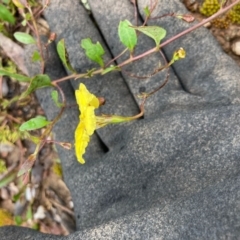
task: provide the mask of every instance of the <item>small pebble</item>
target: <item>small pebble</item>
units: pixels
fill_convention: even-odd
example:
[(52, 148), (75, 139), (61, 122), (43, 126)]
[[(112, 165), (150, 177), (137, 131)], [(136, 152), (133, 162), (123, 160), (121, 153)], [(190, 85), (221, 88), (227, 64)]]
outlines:
[(240, 56), (240, 40), (236, 41), (232, 44), (232, 46), (231, 47), (233, 52), (237, 55)]
[(209, 28), (211, 27), (211, 23), (210, 22), (206, 22), (208, 23), (204, 24), (204, 27)]
[(8, 190), (6, 188), (2, 188), (1, 191), (1, 198), (4, 199), (4, 200), (9, 198), (10, 197), (9, 194)]
[(36, 194), (35, 188), (33, 188), (29, 186), (26, 188), (25, 195), (27, 201), (32, 201), (34, 198)]
[(58, 223), (62, 222), (61, 221), (61, 218), (57, 213), (54, 218), (54, 220)]
[(34, 218), (35, 220), (40, 219), (44, 219), (46, 217), (45, 212), (45, 210), (43, 206), (41, 204), (37, 209), (36, 213), (34, 214)]
[(1, 144), (0, 142), (0, 151), (1, 153), (4, 152), (8, 153), (13, 151), (14, 147), (15, 146), (11, 143), (6, 142), (2, 142)]
[(2, 79), (2, 95), (3, 97), (7, 96), (8, 92), (9, 92), (9, 88), (7, 83), (7, 79), (8, 78), (4, 77)]
[(72, 210), (74, 208), (74, 204), (73, 201), (71, 201), (69, 202), (69, 206)]

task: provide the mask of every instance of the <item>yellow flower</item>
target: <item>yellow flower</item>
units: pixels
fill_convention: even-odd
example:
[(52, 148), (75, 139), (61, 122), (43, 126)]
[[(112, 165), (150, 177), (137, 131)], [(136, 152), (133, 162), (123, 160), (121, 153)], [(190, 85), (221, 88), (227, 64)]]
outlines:
[(79, 119), (80, 117), (80, 122), (77, 127), (75, 131), (75, 148), (76, 156), (79, 162), (83, 164), (86, 162), (83, 158), (86, 148), (90, 140), (90, 136), (94, 133), (95, 130), (104, 126), (111, 123), (120, 123), (130, 121), (138, 118), (143, 115), (143, 109), (138, 115), (131, 117), (125, 117), (113, 115), (108, 115), (96, 116), (94, 112), (96, 108), (98, 108), (100, 104), (98, 98), (89, 92), (84, 84), (81, 83), (78, 90), (75, 91), (76, 99), (79, 106), (80, 114)]
[(88, 91), (85, 85), (81, 83), (79, 88), (80, 89), (75, 91), (76, 99), (79, 106), (80, 114), (80, 123), (79, 123), (75, 132), (75, 149), (77, 158), (80, 163), (84, 164), (85, 162), (82, 156), (85, 152), (85, 150), (90, 140), (90, 137), (93, 133), (96, 128), (96, 117), (94, 113), (94, 110), (99, 107), (99, 101), (96, 96), (95, 96)]

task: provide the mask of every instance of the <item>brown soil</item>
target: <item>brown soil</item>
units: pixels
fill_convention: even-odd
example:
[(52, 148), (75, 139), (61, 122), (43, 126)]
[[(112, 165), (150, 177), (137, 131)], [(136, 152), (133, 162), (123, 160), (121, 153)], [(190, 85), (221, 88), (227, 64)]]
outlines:
[[(240, 55), (236, 55), (232, 50), (232, 46), (236, 41), (240, 41), (240, 25), (238, 24), (234, 24), (225, 21), (224, 16), (222, 16), (217, 19), (207, 24), (205, 27), (209, 28), (209, 29), (217, 40), (221, 46), (224, 51), (235, 60), (238, 65), (240, 66)], [(202, 1), (190, 0), (183, 0), (183, 2), (189, 11), (191, 11), (192, 15), (194, 16), (196, 20), (201, 21), (205, 18), (201, 13), (200, 15), (199, 9)], [(231, 1), (228, 2), (232, 2), (232, 0)]]

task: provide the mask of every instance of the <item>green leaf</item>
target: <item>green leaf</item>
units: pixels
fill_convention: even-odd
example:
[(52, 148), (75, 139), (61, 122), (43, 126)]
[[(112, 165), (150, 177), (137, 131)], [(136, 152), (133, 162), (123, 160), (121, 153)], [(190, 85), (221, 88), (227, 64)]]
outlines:
[(161, 40), (166, 36), (166, 30), (160, 27), (156, 26), (146, 26), (142, 27), (132, 27), (135, 29), (143, 33), (151, 38), (155, 41), (157, 47), (159, 45)]
[(59, 99), (58, 94), (59, 93), (55, 90), (54, 89), (51, 93), (51, 96), (53, 100), (57, 107), (61, 108), (63, 105), (60, 101), (59, 103), (58, 97)]
[(6, 36), (9, 36), (9, 33), (3, 21), (0, 20), (0, 32)]
[(16, 225), (20, 226), (21, 225), (23, 221), (22, 222), (22, 217), (20, 215), (16, 215), (15, 217), (14, 215), (14, 220), (16, 224)]
[(34, 51), (33, 55), (32, 56), (32, 61), (35, 62), (42, 60), (41, 59), (41, 57), (38, 51)]
[(86, 56), (91, 60), (97, 63), (102, 67), (104, 66), (103, 58), (102, 57), (105, 53), (105, 52), (103, 48), (99, 42), (95, 43), (97, 44), (92, 43), (92, 40), (90, 38), (86, 38), (81, 41), (81, 47), (86, 50), (85, 51)]
[(21, 0), (12, 0), (13, 3), (17, 8), (22, 9), (24, 8), (24, 6), (23, 3), (25, 3), (26, 5), (26, 1), (24, 2), (22, 3)]
[(151, 13), (148, 6), (147, 6), (143, 9), (146, 16), (147, 17), (148, 17), (152, 14)]
[(19, 170), (17, 175), (18, 177), (24, 175), (23, 178), (23, 182), (25, 182), (29, 176), (29, 174), (36, 160), (36, 154), (34, 153), (32, 154), (27, 158), (21, 166)]
[(39, 74), (32, 78), (32, 79), (26, 91), (21, 94), (20, 99), (20, 100), (24, 98), (33, 92), (37, 89), (49, 86), (52, 86), (51, 81), (48, 75), (44, 74)]
[(10, 24), (14, 24), (15, 23), (15, 19), (13, 15), (11, 13), (4, 5), (0, 4), (0, 19), (3, 19), (1, 20), (6, 21), (10, 23)]
[(26, 13), (25, 16), (26, 21), (32, 20), (31, 19), (32, 17), (30, 13)]
[(14, 35), (15, 39), (20, 42), (24, 44), (32, 44), (36, 43), (35, 39), (30, 35), (26, 33), (20, 32), (15, 32)]
[(18, 169), (12, 169), (12, 170), (3, 176), (0, 180), (0, 188), (4, 187), (6, 186), (16, 178), (18, 173), (17, 170)]
[(27, 209), (26, 216), (27, 221), (28, 220), (33, 218), (32, 210), (32, 206), (30, 205), (29, 204)]
[(17, 80), (20, 82), (30, 82), (31, 80), (31, 78), (23, 75), (10, 72), (4, 69), (0, 69), (0, 76), (8, 76)]
[(121, 42), (132, 52), (137, 43), (137, 36), (136, 32), (132, 27), (131, 29), (132, 24), (127, 20), (123, 20), (125, 21), (120, 21), (118, 28), (118, 34)]
[(6, 172), (7, 172), (7, 168), (4, 160), (2, 159), (0, 159), (0, 174), (2, 174)]
[(22, 131), (29, 131), (39, 129), (46, 126), (52, 122), (46, 120), (46, 117), (42, 116), (38, 116), (36, 117), (31, 119), (25, 122), (20, 126), (19, 130)]
[(21, 23), (23, 27), (24, 25), (24, 28), (27, 24), (27, 22), (25, 18)]
[(103, 70), (101, 74), (103, 75), (109, 72), (116, 70), (120, 71), (120, 68), (116, 66), (111, 65), (111, 66), (105, 69), (104, 68), (104, 72)]
[(71, 66), (68, 55), (65, 45), (65, 43), (64, 39), (62, 39), (58, 42), (57, 47), (57, 51), (60, 58), (62, 62), (69, 71), (76, 73), (76, 72), (72, 66)]
[(34, 221), (31, 227), (32, 229), (40, 231), (39, 228), (39, 223), (34, 223)]

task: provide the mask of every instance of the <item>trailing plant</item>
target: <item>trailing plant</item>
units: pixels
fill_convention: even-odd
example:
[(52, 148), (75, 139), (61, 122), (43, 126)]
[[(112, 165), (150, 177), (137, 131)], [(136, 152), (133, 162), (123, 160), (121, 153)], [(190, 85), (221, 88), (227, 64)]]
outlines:
[[(61, 60), (66, 68), (73, 73), (68, 76), (60, 79), (51, 79), (48, 75), (44, 74), (45, 65), (43, 48), (48, 46), (54, 39), (54, 32), (47, 43), (43, 46), (39, 35), (35, 17), (32, 10), (31, 4), (27, 1), (13, 0), (14, 5), (18, 10), (22, 17), (24, 22), (32, 31), (33, 37), (26, 33), (16, 31), (13, 35), (17, 41), (23, 44), (36, 44), (38, 49), (31, 58), (41, 63), (41, 68), (38, 75), (31, 77), (11, 71), (2, 66), (0, 69), (0, 76), (8, 76), (18, 81), (27, 83), (27, 88), (22, 94), (11, 99), (1, 99), (0, 106), (2, 110), (2, 114), (6, 117), (8, 108), (14, 103), (19, 102), (24, 102), (36, 89), (49, 87), (53, 88), (51, 96), (56, 105), (60, 109), (58, 114), (53, 120), (48, 120), (42, 116), (38, 116), (25, 122), (15, 122), (18, 129), (13, 130), (14, 134), (24, 138), (28, 138), (36, 143), (36, 149), (20, 167), (16, 170), (9, 170), (0, 180), (0, 186), (5, 186), (13, 179), (18, 176), (24, 175), (26, 180), (31, 171), (32, 167), (42, 147), (48, 142), (47, 138), (52, 131), (53, 127), (61, 117), (66, 107), (66, 99), (63, 90), (60, 88), (59, 83), (70, 79), (75, 79), (90, 78), (96, 75), (110, 74), (115, 71), (121, 71), (123, 67), (149, 55), (161, 51), (162, 47), (198, 28), (202, 26), (206, 23), (216, 18), (238, 4), (240, 0), (226, 6), (222, 6), (217, 12), (208, 18), (176, 35), (163, 42), (163, 40), (167, 34), (167, 30), (157, 26), (147, 26), (148, 20), (152, 18), (152, 13), (157, 6), (158, 0), (153, 5), (144, 7), (145, 17), (145, 22), (140, 26), (135, 26), (127, 20), (119, 22), (118, 31), (119, 39), (125, 48), (117, 57), (106, 63), (102, 57), (105, 53), (104, 49), (99, 42), (94, 43), (90, 38), (82, 39), (80, 44), (85, 53), (88, 58), (99, 66), (82, 73), (77, 73), (69, 61), (64, 39), (60, 40), (57, 44), (57, 51)], [(76, 99), (80, 109), (79, 123), (75, 132), (75, 150), (78, 161), (81, 163), (85, 162), (83, 155), (94, 131), (109, 124), (116, 124), (135, 120), (143, 116), (144, 112), (144, 105), (148, 98), (155, 94), (168, 83), (168, 77), (158, 88), (146, 93), (141, 94), (142, 103), (140, 107), (140, 113), (135, 116), (120, 116), (107, 114), (99, 116), (95, 116), (95, 109), (100, 108), (104, 100), (96, 96), (90, 92), (82, 82), (79, 86), (79, 89), (75, 91)], [(144, 34), (154, 40), (155, 46), (147, 51), (139, 55), (135, 55), (134, 50), (138, 41), (138, 34)], [(163, 66), (157, 67), (150, 76), (170, 67), (176, 61), (186, 57), (185, 50), (180, 47), (172, 54), (172, 59)], [(2, 17), (2, 21), (14, 24), (14, 15), (9, 8), (7, 10), (0, 5), (0, 11), (5, 13)], [(167, 14), (164, 16), (170, 16), (189, 22), (194, 20), (193, 17), (187, 14)], [(114, 64), (114, 61), (120, 57), (124, 52), (129, 52), (129, 58), (118, 64)], [(1, 139), (6, 139), (13, 142), (15, 138), (10, 134), (6, 133), (6, 128), (2, 133)], [(33, 136), (28, 132), (45, 127), (40, 136)], [(71, 149), (71, 143), (59, 142), (56, 139), (55, 143), (67, 149)], [(46, 0), (45, 4), (38, 13), (39, 15), (49, 5), (49, 1)], [(4, 126), (4, 122), (0, 121), (0, 128)], [(137, 2), (133, 1), (135, 9)]]

